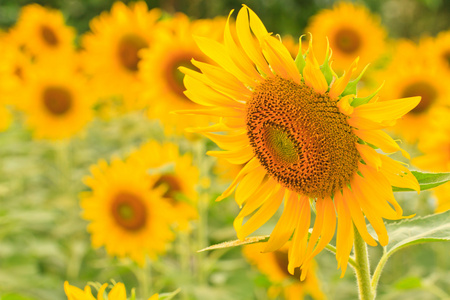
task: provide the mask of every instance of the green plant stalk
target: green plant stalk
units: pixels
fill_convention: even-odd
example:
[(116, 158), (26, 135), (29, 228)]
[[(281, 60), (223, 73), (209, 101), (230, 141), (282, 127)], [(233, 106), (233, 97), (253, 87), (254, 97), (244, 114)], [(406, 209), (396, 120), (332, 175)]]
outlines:
[(376, 292), (379, 280), (383, 269), (387, 261), (390, 256), (387, 252), (386, 254), (386, 249), (384, 246), (383, 250), (383, 254), (379, 261), (377, 266), (372, 277), (371, 284), (372, 290)]
[(371, 283), (370, 272), (370, 266), (367, 248), (367, 246), (365, 242), (360, 235), (355, 226), (354, 228), (354, 244), (355, 260), (357, 264), (355, 271), (356, 274), (360, 300), (373, 300), (375, 295), (372, 289)]

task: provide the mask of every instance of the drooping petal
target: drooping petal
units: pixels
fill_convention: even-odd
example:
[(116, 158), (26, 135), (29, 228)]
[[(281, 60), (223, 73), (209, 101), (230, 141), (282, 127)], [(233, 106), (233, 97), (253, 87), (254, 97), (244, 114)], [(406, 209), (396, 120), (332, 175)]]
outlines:
[(420, 101), (421, 97), (408, 97), (410, 98), (405, 98), (387, 101), (379, 101), (375, 103), (370, 103), (356, 107), (354, 111), (354, 115), (362, 117), (371, 120), (375, 122), (379, 122), (397, 120), (417, 106)]
[(282, 247), (289, 239), (292, 235), (300, 215), (300, 202), (296, 193), (291, 193), (289, 197), (286, 197), (286, 204), (284, 208), (283, 213), (272, 232), (264, 250), (264, 252), (274, 251)]
[(333, 99), (339, 97), (337, 96), (341, 95), (345, 88), (349, 82), (354, 71), (356, 71), (359, 59), (359, 57), (355, 59), (355, 60), (344, 74), (344, 75), (336, 80), (331, 87), (329, 92), (329, 96)]
[(363, 140), (368, 143), (374, 145), (378, 147), (383, 151), (387, 153), (393, 153), (399, 151), (402, 153), (405, 158), (410, 159), (410, 156), (405, 150), (401, 149), (399, 145), (386, 133), (380, 130), (354, 130), (354, 133)]
[(239, 184), (236, 190), (235, 194), (236, 202), (241, 205), (243, 203), (250, 197), (252, 197), (254, 193), (261, 183), (265, 177), (267, 173), (263, 166), (257, 168), (253, 171), (246, 175)]
[(341, 268), (341, 278), (343, 277), (347, 268), (348, 264), (349, 257), (353, 246), (353, 237), (354, 233), (353, 228), (353, 224), (350, 212), (347, 206), (343, 200), (341, 192), (337, 192), (334, 197), (338, 218), (338, 224), (336, 240), (336, 258), (338, 262), (338, 268)]

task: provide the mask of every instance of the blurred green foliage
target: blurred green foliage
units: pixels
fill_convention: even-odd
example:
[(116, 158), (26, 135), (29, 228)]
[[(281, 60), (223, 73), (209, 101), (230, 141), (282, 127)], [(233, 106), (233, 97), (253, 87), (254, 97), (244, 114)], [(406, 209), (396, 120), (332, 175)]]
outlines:
[[(239, 9), (243, 2), (254, 10), (264, 22), (268, 29), (274, 33), (287, 34), (298, 36), (303, 33), (309, 18), (323, 8), (329, 8), (337, 1), (331, 0), (248, 0), (244, 1), (238, 0), (225, 0), (221, 1), (199, 0), (145, 0), (150, 8), (158, 7), (170, 13), (177, 12), (182, 12), (194, 19), (205, 18), (212, 18), (216, 16), (227, 16), (232, 9)], [(417, 38), (423, 35), (435, 35), (440, 31), (450, 29), (450, 1), (442, 0), (389, 0), (383, 1), (371, 0), (357, 1), (367, 6), (372, 12), (380, 15), (384, 26), (388, 28), (390, 36), (394, 38)], [(0, 28), (6, 28), (14, 24), (21, 6), (31, 3), (37, 3), (62, 10), (69, 24), (75, 27), (80, 34), (89, 30), (89, 21), (103, 11), (109, 10), (113, 2), (109, 0), (42, 0), (38, 1), (24, 0), (0, 0)], [(128, 3), (133, 1), (122, 1)]]

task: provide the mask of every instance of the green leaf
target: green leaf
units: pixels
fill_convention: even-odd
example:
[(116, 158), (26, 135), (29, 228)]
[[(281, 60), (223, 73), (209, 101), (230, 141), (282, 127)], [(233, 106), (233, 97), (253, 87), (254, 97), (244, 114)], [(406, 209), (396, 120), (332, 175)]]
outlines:
[[(415, 176), (419, 183), (421, 191), (430, 189), (441, 185), (450, 181), (450, 172), (442, 173), (427, 173), (416, 171), (412, 171), (411, 173)], [(394, 193), (395, 192), (414, 191), (414, 190), (407, 188), (392, 187)]]
[[(417, 217), (404, 220), (399, 222), (386, 224), (386, 228), (389, 236), (389, 243), (386, 247), (386, 255), (390, 256), (395, 252), (405, 247), (417, 244), (433, 242), (446, 241), (450, 241), (450, 210), (443, 213), (430, 215), (425, 217)], [(373, 229), (369, 224), (368, 229), (373, 236), (376, 236)]]
[(173, 292), (169, 293), (167, 293), (159, 294), (159, 300), (170, 300), (174, 298), (181, 290), (179, 287), (178, 289)]

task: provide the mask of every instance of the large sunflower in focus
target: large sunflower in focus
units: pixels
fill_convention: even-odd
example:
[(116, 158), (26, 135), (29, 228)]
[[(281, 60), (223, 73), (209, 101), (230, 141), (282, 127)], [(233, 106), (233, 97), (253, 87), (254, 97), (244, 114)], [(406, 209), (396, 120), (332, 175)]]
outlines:
[(70, 137), (81, 130), (88, 122), (92, 117), (92, 105), (93, 101), (89, 92), (87, 89), (84, 77), (77, 71), (76, 66), (70, 63), (72, 60), (67, 61), (53, 60), (46, 60), (30, 66), (29, 77), (23, 91), (24, 99), (16, 99), (24, 102), (16, 105), (24, 110), (27, 120), (27, 124), (33, 131), (35, 138), (52, 139), (61, 139)]
[(147, 50), (143, 51), (143, 56), (141, 68), (141, 76), (145, 86), (143, 97), (148, 105), (148, 117), (156, 119), (160, 119), (167, 134), (180, 134), (186, 126), (207, 126), (212, 118), (203, 116), (190, 117), (181, 119), (177, 116), (169, 113), (174, 110), (199, 108), (199, 106), (188, 99), (189, 94), (184, 95), (183, 74), (178, 70), (180, 66), (194, 68), (190, 62), (192, 58), (204, 61), (208, 59), (199, 49), (195, 43), (193, 35), (205, 36), (218, 41), (222, 34), (222, 29), (225, 24), (225, 19), (221, 18), (210, 20), (200, 20), (190, 21), (186, 15), (179, 13), (172, 18), (161, 21), (155, 33), (155, 43)]
[[(289, 255), (289, 271), (292, 275), (295, 268), (301, 266), (301, 279), (305, 278), (312, 259), (331, 241), (337, 227), (337, 258), (339, 267), (345, 272), (353, 241), (353, 223), (366, 243), (373, 246), (377, 245), (375, 239), (367, 232), (364, 215), (372, 225), (382, 246), (387, 245), (389, 238), (382, 219), (401, 219), (403, 211), (394, 198), (391, 186), (406, 187), (419, 190), (417, 179), (402, 165), (372, 148), (377, 147), (388, 153), (402, 150), (382, 129), (393, 125), (396, 120), (415, 107), (421, 99), (416, 97), (380, 102), (376, 101), (375, 94), (367, 98), (357, 98), (355, 82), (348, 83), (356, 67), (357, 59), (342, 77), (337, 78), (330, 66), (330, 48), (322, 67), (316, 59), (311, 43), (306, 54), (300, 52), (295, 61), (279, 39), (269, 34), (261, 21), (253, 11), (244, 6), (238, 13), (236, 23), (236, 39), (232, 33), (229, 24), (225, 27), (224, 44), (202, 37), (196, 39), (200, 49), (220, 66), (216, 66), (192, 60), (201, 73), (183, 67), (185, 86), (192, 99), (208, 107), (204, 109), (183, 112), (189, 114), (210, 114), (222, 117), (221, 122), (200, 131), (221, 132), (204, 134), (226, 151), (211, 151), (211, 155), (225, 158), (232, 163), (245, 165), (229, 187), (217, 200), (230, 196), (236, 188), (235, 199), (242, 208), (234, 223), (238, 238), (243, 239), (269, 220), (284, 201), (284, 210), (263, 251), (273, 251), (283, 247), (293, 234)], [(310, 202), (315, 204), (316, 216), (311, 236), (308, 240), (311, 215)], [(339, 221), (336, 225), (336, 213)]]
[(181, 155), (178, 148), (175, 144), (169, 143), (161, 144), (155, 141), (151, 141), (141, 146), (141, 148), (130, 155), (128, 162), (134, 165), (136, 172), (141, 172), (153, 178), (155, 182), (155, 186), (164, 190), (163, 197), (171, 206), (175, 215), (175, 220), (179, 229), (183, 230), (189, 227), (189, 220), (197, 219), (197, 212), (195, 208), (198, 199), (198, 195), (195, 189), (199, 179), (199, 171), (196, 167), (192, 165), (192, 157), (188, 154)]
[(65, 23), (64, 17), (60, 11), (51, 9), (45, 8), (37, 4), (30, 4), (22, 8), (17, 22), (13, 30), (15, 30), (17, 37), (24, 46), (30, 53), (38, 58), (43, 56), (50, 57), (57, 55), (61, 55), (70, 54), (74, 48), (75, 31), (72, 27), (68, 27)]
[(321, 37), (328, 37), (329, 42), (334, 55), (333, 67), (336, 71), (340, 72), (344, 71), (347, 67), (356, 57), (360, 57), (360, 63), (363, 65), (378, 59), (383, 52), (385, 47), (385, 40), (386, 32), (381, 26), (379, 17), (370, 13), (368, 9), (363, 6), (354, 4), (347, 2), (340, 2), (331, 9), (326, 9), (313, 16), (306, 31), (319, 38), (315, 40), (315, 46), (320, 49), (318, 53), (320, 59), (324, 58), (327, 40)]
[(395, 52), (393, 56), (392, 61), (385, 71), (378, 73), (378, 82), (385, 81), (383, 88), (380, 93), (381, 100), (396, 98), (416, 96), (421, 96), (421, 102), (413, 109), (401, 119), (393, 129), (401, 135), (406, 140), (412, 143), (417, 141), (418, 137), (428, 129), (430, 123), (437, 111), (450, 104), (448, 100), (450, 96), (450, 89), (445, 72), (435, 64), (431, 63), (428, 59), (430, 53), (425, 53), (425, 49), (409, 41), (401, 41), (397, 43)]
[[(91, 287), (87, 284), (83, 290), (71, 285), (66, 281), (64, 284), (64, 289), (65, 293), (69, 300), (96, 300), (92, 293)], [(107, 300), (127, 300), (125, 285), (119, 282), (112, 287), (107, 296)], [(99, 289), (97, 293), (97, 300), (103, 300), (105, 291), (108, 287), (108, 283), (104, 283)], [(147, 300), (158, 300), (160, 295), (155, 294)]]
[(157, 255), (165, 252), (167, 244), (175, 238), (169, 227), (175, 218), (171, 208), (163, 198), (164, 189), (155, 187), (156, 181), (149, 177), (145, 173), (136, 171), (135, 166), (116, 159), (109, 165), (104, 161), (99, 161), (98, 165), (91, 167), (92, 176), (84, 179), (85, 184), (93, 190), (82, 195), (81, 204), (84, 211), (82, 217), (90, 222), (87, 230), (91, 233), (92, 245), (97, 248), (103, 245), (110, 256), (129, 257), (140, 265), (144, 265), (146, 256), (155, 259)]
[(82, 45), (84, 49), (84, 67), (87, 73), (92, 76), (93, 85), (96, 93), (100, 97), (118, 97), (122, 99), (126, 110), (139, 108), (140, 104), (136, 100), (142, 89), (142, 81), (138, 78), (139, 64), (141, 57), (140, 50), (153, 46), (152, 38), (155, 24), (160, 16), (160, 10), (154, 9), (149, 11), (145, 2), (139, 1), (126, 6), (123, 2), (115, 2), (109, 13), (105, 12), (91, 21), (90, 25), (92, 32), (84, 35), (82, 39)]
[(318, 279), (315, 273), (310, 271), (309, 275), (303, 283), (299, 281), (298, 267), (295, 271), (293, 275), (287, 272), (288, 262), (288, 251), (290, 242), (289, 242), (280, 249), (269, 253), (263, 253), (265, 247), (265, 243), (258, 243), (244, 246), (243, 252), (248, 261), (255, 265), (261, 272), (267, 276), (273, 285), (269, 290), (269, 298), (276, 298), (280, 293), (284, 295), (284, 299), (289, 300), (294, 300), (303, 299), (307, 296), (312, 298), (310, 299), (319, 300), (325, 299), (325, 296), (321, 290)]

